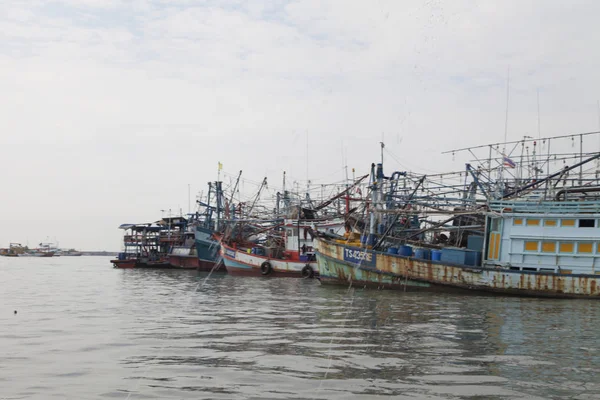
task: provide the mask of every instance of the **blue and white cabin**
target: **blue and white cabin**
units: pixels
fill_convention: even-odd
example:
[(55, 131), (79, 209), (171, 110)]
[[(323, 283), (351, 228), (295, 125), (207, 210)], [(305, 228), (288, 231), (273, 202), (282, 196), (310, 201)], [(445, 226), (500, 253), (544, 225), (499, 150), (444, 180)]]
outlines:
[(487, 238), (484, 253), (484, 265), (502, 267), (517, 270), (561, 273), (566, 274), (600, 274), (600, 201), (561, 202), (557, 201), (500, 201), (490, 203), (490, 213), (487, 220)]

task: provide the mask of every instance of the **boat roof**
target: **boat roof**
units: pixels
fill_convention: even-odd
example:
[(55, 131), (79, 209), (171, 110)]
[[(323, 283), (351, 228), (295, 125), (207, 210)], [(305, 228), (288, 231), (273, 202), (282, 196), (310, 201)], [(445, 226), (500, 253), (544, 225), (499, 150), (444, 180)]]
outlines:
[(156, 224), (163, 225), (183, 225), (187, 224), (187, 219), (183, 218), (185, 217), (177, 216), (179, 217), (165, 217), (158, 221), (156, 221)]
[(160, 226), (152, 225), (152, 223), (147, 223), (145, 224), (121, 224), (118, 229), (121, 229), (126, 230), (131, 229), (135, 231), (145, 231), (156, 232), (160, 231), (164, 229), (164, 227)]
[(600, 201), (528, 201), (521, 199), (522, 200), (506, 201), (494, 201), (490, 202), (490, 210), (498, 212), (518, 212), (541, 213), (562, 213), (566, 214), (589, 213), (600, 213)]

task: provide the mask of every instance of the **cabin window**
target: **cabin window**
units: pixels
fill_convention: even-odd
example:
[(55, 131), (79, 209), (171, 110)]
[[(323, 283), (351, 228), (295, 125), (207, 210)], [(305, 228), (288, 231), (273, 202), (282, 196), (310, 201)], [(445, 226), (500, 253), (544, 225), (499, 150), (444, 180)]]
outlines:
[(554, 227), (557, 226), (557, 220), (553, 219), (545, 219), (544, 222), (544, 226)]
[(593, 248), (592, 243), (579, 243), (578, 246), (578, 253), (583, 253), (588, 254), (593, 252)]
[(499, 218), (493, 218), (491, 221), (491, 226), (490, 224), (491, 229), (489, 229), (493, 232), (499, 232), (500, 230), (500, 225), (501, 219)]
[(539, 226), (540, 224), (540, 219), (538, 219), (528, 218), (526, 223), (528, 227), (529, 226)]
[(556, 250), (556, 243), (554, 242), (542, 242), (542, 252), (547, 253), (554, 253)]
[(574, 251), (574, 243), (570, 242), (561, 242), (559, 248), (559, 252), (562, 253), (573, 253)]
[(595, 220), (593, 219), (579, 219), (579, 227), (582, 228), (594, 228), (595, 226)]
[(296, 230), (294, 229), (287, 229), (287, 235), (288, 237), (292, 237), (297, 236)]
[(519, 225), (519, 226), (523, 225), (523, 219), (521, 218), (517, 218), (513, 219), (513, 225)]
[(524, 250), (530, 252), (537, 252), (539, 247), (539, 242), (535, 241), (525, 241), (524, 244)]
[(565, 219), (561, 220), (561, 226), (564, 227), (574, 227), (575, 225), (575, 220), (573, 219)]

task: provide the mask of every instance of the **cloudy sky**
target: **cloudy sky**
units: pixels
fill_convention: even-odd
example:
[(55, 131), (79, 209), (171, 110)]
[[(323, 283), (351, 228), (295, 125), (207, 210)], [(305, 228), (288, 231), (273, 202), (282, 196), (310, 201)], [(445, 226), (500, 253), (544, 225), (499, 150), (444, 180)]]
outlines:
[(0, 176), (2, 181), (0, 247), (12, 242), (35, 244), (55, 237), (66, 248), (119, 250), (121, 235), (118, 224), (160, 219), (162, 209), (187, 209), (189, 184), (193, 196), (216, 178), (219, 160), (230, 175), (243, 169), (245, 191), (254, 190), (251, 183), (267, 176), (273, 191), (285, 170), (290, 181), (319, 183), (336, 182), (343, 178), (343, 153), (349, 167), (363, 173), (379, 156), (379, 143), (383, 137), (390, 155), (386, 169), (461, 169), (464, 161), (440, 154), (443, 150), (504, 140), (507, 69), (510, 73), (508, 138), (513, 140), (538, 133), (537, 95), (539, 91), (541, 131), (546, 136), (597, 130), (600, 92), (600, 57), (598, 53), (600, 2), (594, 1), (339, 1), (68, 0), (3, 0), (0, 4)]

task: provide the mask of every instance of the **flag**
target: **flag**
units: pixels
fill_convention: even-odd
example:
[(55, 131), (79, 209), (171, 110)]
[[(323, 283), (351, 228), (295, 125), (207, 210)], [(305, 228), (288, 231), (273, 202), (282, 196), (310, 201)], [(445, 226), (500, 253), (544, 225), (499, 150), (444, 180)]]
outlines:
[(220, 162), (218, 162), (218, 170), (221, 171), (223, 167), (222, 163)]
[(508, 157), (507, 156), (503, 156), (503, 165), (510, 168), (515, 168), (516, 166), (515, 162)]

